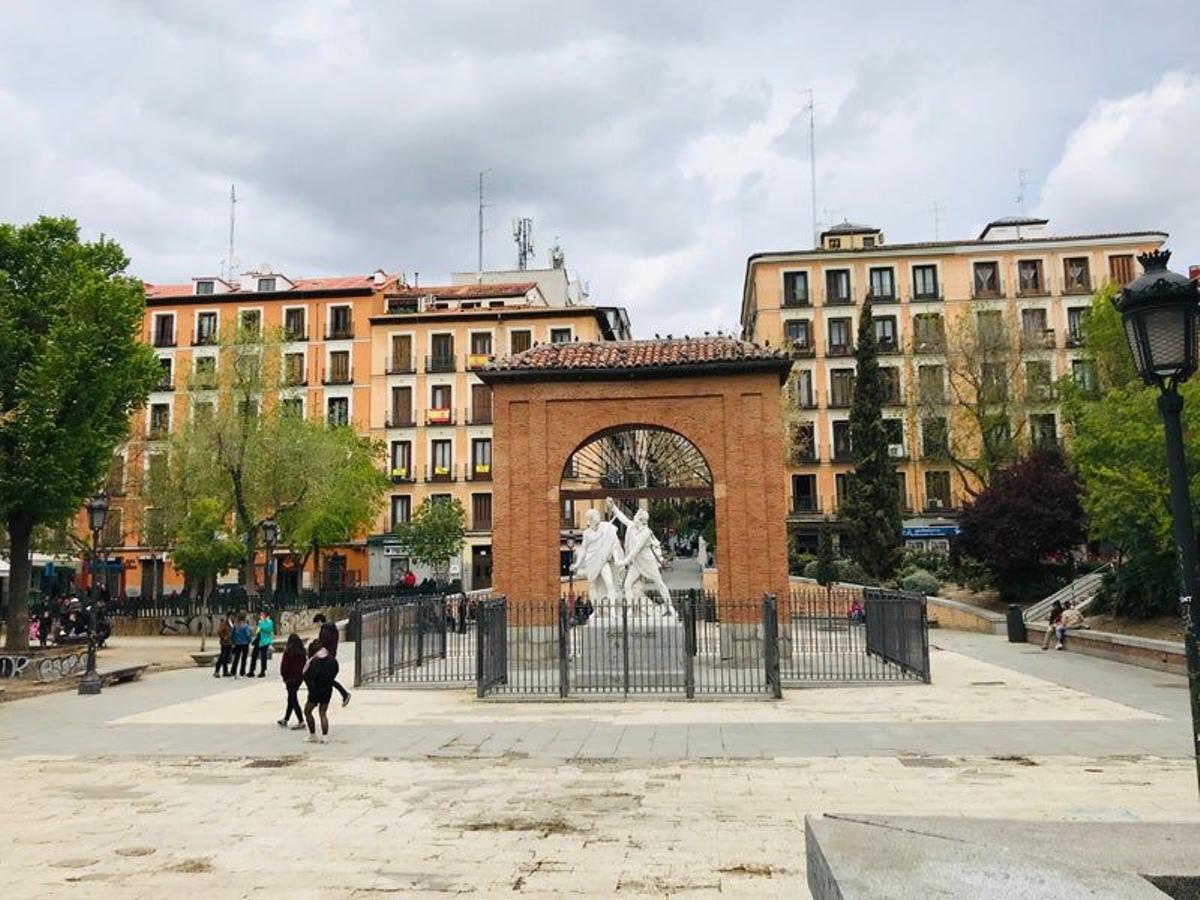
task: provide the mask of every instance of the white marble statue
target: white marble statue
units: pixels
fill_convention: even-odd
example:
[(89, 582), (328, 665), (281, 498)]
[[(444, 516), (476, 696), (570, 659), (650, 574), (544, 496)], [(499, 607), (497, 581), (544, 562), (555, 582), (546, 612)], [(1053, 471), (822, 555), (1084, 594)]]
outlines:
[(572, 571), (585, 577), (588, 583), (588, 596), (597, 615), (602, 615), (610, 603), (618, 599), (615, 571), (620, 555), (620, 541), (616, 526), (610, 522), (604, 521), (596, 509), (588, 509), (585, 516), (587, 525), (583, 532), (572, 565)]
[(662, 578), (661, 569), (663, 558), (661, 546), (648, 525), (648, 512), (644, 509), (639, 509), (632, 519), (625, 515), (612, 499), (608, 498), (606, 502), (611, 514), (626, 526), (623, 553), (618, 559), (618, 564), (627, 568), (622, 589), (627, 603), (635, 604), (644, 595), (646, 586), (657, 591), (660, 596), (653, 599), (656, 604), (664, 607), (663, 616), (673, 616), (674, 612), (669, 590)]
[(707, 543), (702, 534), (698, 538), (697, 547), (697, 557), (702, 568), (707, 566), (708, 552)]

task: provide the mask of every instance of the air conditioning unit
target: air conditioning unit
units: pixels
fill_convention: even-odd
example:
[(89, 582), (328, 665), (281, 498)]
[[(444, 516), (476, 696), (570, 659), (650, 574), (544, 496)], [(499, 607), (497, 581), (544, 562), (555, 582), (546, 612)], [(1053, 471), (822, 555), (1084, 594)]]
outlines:
[(943, 508), (943, 503), (941, 499), (935, 498), (930, 498), (928, 501), (928, 508), (932, 510), (939, 510)]
[(892, 444), (888, 446), (888, 454), (890, 458), (896, 459), (903, 458), (904, 454), (904, 448), (902, 444)]

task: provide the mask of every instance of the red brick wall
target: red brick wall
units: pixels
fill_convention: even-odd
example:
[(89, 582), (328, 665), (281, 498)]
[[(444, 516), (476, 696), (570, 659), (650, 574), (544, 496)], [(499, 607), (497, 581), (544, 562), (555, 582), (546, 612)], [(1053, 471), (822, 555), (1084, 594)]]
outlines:
[(785, 494), (778, 489), (784, 464), (779, 378), (770, 372), (654, 379), (576, 382), (503, 383), (494, 384), (493, 548), (495, 589), (508, 595), (512, 603), (543, 602), (559, 594), (559, 482), (569, 454), (605, 428), (643, 425), (672, 429), (692, 441), (703, 454), (713, 474), (717, 524), (717, 559), (720, 597), (739, 600), (756, 599), (766, 590), (782, 594), (788, 589)]

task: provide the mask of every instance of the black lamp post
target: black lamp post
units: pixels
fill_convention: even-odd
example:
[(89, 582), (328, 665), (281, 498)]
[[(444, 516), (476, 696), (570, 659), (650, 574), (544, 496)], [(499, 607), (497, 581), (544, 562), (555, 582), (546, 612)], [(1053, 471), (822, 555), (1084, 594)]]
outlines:
[(106, 494), (102, 492), (91, 499), (86, 505), (89, 527), (92, 532), (91, 584), (90, 589), (88, 648), (86, 670), (79, 683), (78, 690), (79, 695), (96, 695), (102, 692), (102, 684), (96, 669), (96, 653), (97, 607), (99, 600), (98, 580), (99, 548), (101, 533), (106, 523), (108, 511), (108, 500)]
[(1195, 283), (1182, 275), (1167, 270), (1170, 251), (1156, 251), (1138, 256), (1145, 272), (1125, 287), (1114, 302), (1123, 319), (1125, 331), (1138, 372), (1144, 381), (1159, 388), (1158, 407), (1165, 425), (1167, 462), (1170, 485), (1170, 502), (1181, 584), (1180, 608), (1184, 629), (1193, 729), (1193, 747), (1200, 781), (1200, 656), (1192, 601), (1198, 594), (1197, 550), (1181, 423), (1182, 400), (1177, 388), (1197, 369), (1197, 329), (1200, 316), (1200, 294)]
[(278, 537), (278, 526), (274, 519), (268, 518), (262, 523), (262, 527), (266, 556), (264, 567), (264, 591), (267, 608), (271, 608), (273, 593), (272, 577), (273, 573), (274, 552)]

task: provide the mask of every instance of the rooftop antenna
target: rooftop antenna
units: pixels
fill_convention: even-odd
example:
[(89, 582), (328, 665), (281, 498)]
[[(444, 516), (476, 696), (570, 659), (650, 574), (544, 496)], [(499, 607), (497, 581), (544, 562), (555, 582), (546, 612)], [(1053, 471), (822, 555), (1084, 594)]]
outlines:
[(813, 89), (808, 89), (808, 102), (805, 108), (809, 111), (810, 141), (810, 178), (811, 212), (814, 250), (819, 244), (819, 231), (817, 217), (816, 170), (815, 145), (815, 119), (814, 115), (815, 105)]
[(565, 254), (559, 242), (559, 238), (556, 234), (553, 246), (549, 250), (549, 255), (550, 263), (552, 268), (561, 269), (565, 268)]
[(484, 181), (486, 173), (491, 170), (483, 170), (478, 173), (478, 242), (477, 265), (477, 283), (483, 283), (483, 246), (484, 224), (484, 211), (485, 207), (484, 196)]
[(1021, 217), (1025, 217), (1026, 213), (1026, 189), (1029, 183), (1028, 176), (1029, 170), (1021, 168), (1018, 172), (1019, 191), (1016, 200)]
[(235, 256), (235, 240), (236, 206), (237, 201), (235, 185), (231, 184), (230, 193), (230, 208), (228, 254), (225, 261), (226, 265), (225, 279), (229, 282), (233, 280), (238, 261)]
[(939, 203), (935, 201), (932, 205), (932, 209), (934, 229), (934, 241), (938, 240), (940, 236), (940, 208)]
[(525, 271), (534, 252), (533, 239), (533, 220), (527, 217), (522, 218), (513, 218), (512, 223), (512, 233), (518, 249), (517, 258), (518, 270)]

